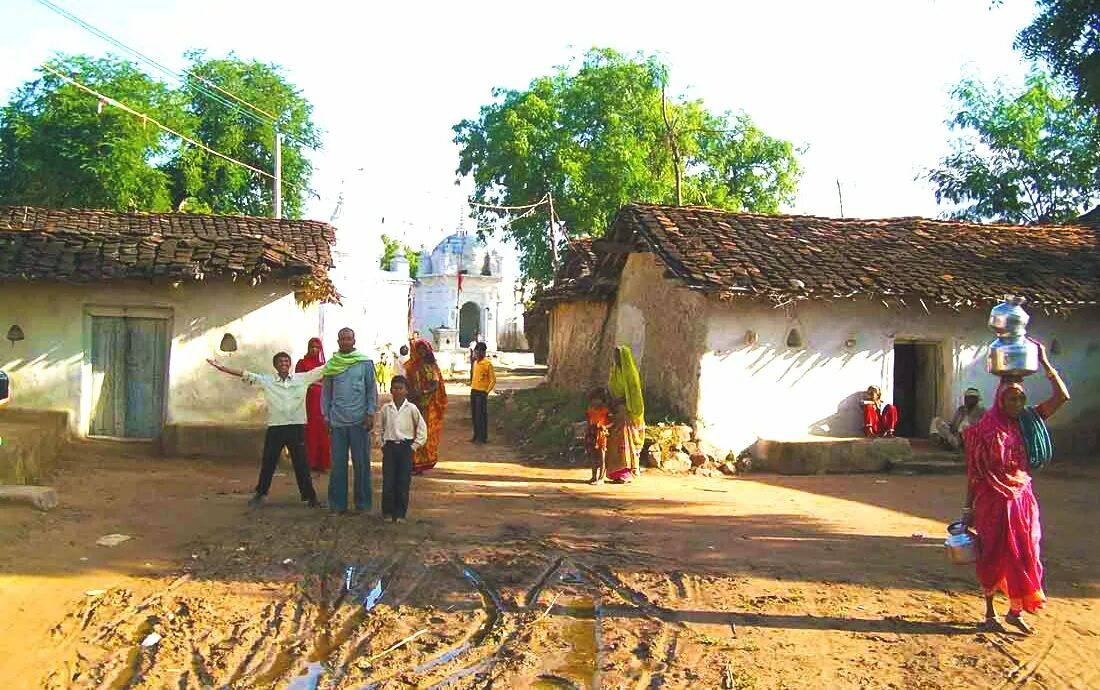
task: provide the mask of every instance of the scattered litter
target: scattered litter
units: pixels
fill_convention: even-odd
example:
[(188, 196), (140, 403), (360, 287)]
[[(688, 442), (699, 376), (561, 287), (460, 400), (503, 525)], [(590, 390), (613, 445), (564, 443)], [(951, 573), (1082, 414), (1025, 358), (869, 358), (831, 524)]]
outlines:
[(142, 642), (140, 646), (148, 648), (152, 647), (159, 643), (162, 639), (161, 635), (155, 632), (152, 632), (147, 635)]
[(707, 547), (710, 550), (715, 550), (716, 547), (712, 545)]
[(246, 547), (242, 546), (236, 549), (237, 552), (242, 552), (246, 551)]
[(149, 568), (153, 567), (153, 564), (149, 562), (145, 562), (144, 565), (144, 567), (149, 567)]
[(86, 562), (90, 559), (87, 557), (81, 557), (80, 556), (79, 561), (84, 562)]
[(191, 558), (196, 561), (199, 557), (199, 555), (197, 554), (191, 554)]
[(282, 561), (283, 566), (284, 565), (288, 565), (294, 562), (292, 558), (287, 558)]
[(85, 595), (91, 597), (96, 597), (101, 596), (108, 591), (105, 589), (93, 589), (85, 591)]
[(922, 540), (926, 537), (925, 536), (924, 534), (920, 532), (916, 532), (916, 533), (911, 534), (911, 538), (918, 541)]
[(123, 534), (108, 534), (96, 540), (96, 544), (100, 546), (110, 547), (114, 547), (132, 539), (131, 536)]
[(874, 483), (879, 484), (887, 484), (889, 480), (881, 479), (876, 479), (875, 481), (874, 479)]

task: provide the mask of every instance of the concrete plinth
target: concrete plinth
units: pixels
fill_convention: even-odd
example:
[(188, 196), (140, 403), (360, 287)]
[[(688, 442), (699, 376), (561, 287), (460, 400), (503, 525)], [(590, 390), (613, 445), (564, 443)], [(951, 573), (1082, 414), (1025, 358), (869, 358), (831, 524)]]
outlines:
[(235, 426), (208, 424), (170, 424), (165, 426), (161, 439), (161, 451), (164, 456), (185, 457), (199, 457), (253, 460), (258, 460), (261, 456), (266, 428), (258, 425)]
[(69, 422), (68, 413), (63, 411), (42, 411), (5, 408), (0, 413), (0, 484), (33, 484), (44, 478), (58, 461), (62, 450), (69, 439)]
[(900, 438), (815, 438), (802, 440), (759, 440), (753, 450), (753, 468), (757, 470), (789, 475), (867, 473), (884, 471), (894, 462), (912, 458), (912, 450), (908, 440)]

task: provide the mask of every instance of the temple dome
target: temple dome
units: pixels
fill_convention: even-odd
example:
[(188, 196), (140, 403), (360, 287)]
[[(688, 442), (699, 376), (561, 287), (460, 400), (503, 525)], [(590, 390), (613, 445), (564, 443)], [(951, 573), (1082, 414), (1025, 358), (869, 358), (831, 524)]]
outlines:
[(431, 252), (429, 273), (453, 275), (463, 271), (469, 275), (491, 275), (498, 276), (500, 271), (500, 259), (496, 252), (490, 252), (485, 243), (475, 235), (460, 230), (443, 239)]

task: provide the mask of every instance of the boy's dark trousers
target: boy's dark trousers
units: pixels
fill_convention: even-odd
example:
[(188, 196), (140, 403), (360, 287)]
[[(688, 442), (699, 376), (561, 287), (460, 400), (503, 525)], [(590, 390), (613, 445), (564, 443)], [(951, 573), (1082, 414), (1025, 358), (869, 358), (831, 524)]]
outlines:
[(302, 501), (316, 500), (316, 495), (312, 482), (304, 442), (304, 425), (298, 424), (267, 426), (265, 437), (261, 470), (255, 494), (267, 496), (281, 451), (286, 446), (290, 456)]
[(386, 441), (382, 448), (383, 464), (382, 512), (384, 517), (405, 518), (408, 510), (411, 483), (413, 451), (411, 441)]
[(473, 440), (476, 442), (487, 442), (488, 426), (488, 392), (482, 391), (472, 390), (470, 394), (471, 404), (471, 413), (474, 433)]

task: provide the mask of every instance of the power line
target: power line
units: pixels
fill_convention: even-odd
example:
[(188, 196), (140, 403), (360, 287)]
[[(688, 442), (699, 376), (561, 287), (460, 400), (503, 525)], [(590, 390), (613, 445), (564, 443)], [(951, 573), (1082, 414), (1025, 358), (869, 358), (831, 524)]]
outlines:
[(509, 206), (485, 204), (468, 200), (467, 203), (471, 206), (493, 210), (525, 210), (535, 208), (548, 202), (548, 195), (544, 195), (539, 201), (532, 204), (519, 206)]
[(80, 89), (97, 97), (102, 101), (119, 108), (128, 113), (138, 117), (157, 126), (161, 129), (201, 149), (232, 163), (239, 165), (267, 178), (274, 179), (273, 175), (241, 161), (221, 153), (199, 142), (164, 125), (154, 118), (138, 111), (77, 81), (44, 63), (42, 68)]
[[(259, 124), (265, 124), (278, 128), (280, 124), (275, 116), (206, 79), (187, 70), (178, 72), (133, 48), (49, 0), (34, 0), (41, 5), (78, 25), (82, 28), (171, 77), (209, 97), (210, 98)], [(294, 135), (286, 133), (285, 137), (311, 149), (318, 149), (318, 144)], [(241, 107), (203, 86), (205, 84), (211, 87), (253, 110), (263, 115), (263, 118)]]

